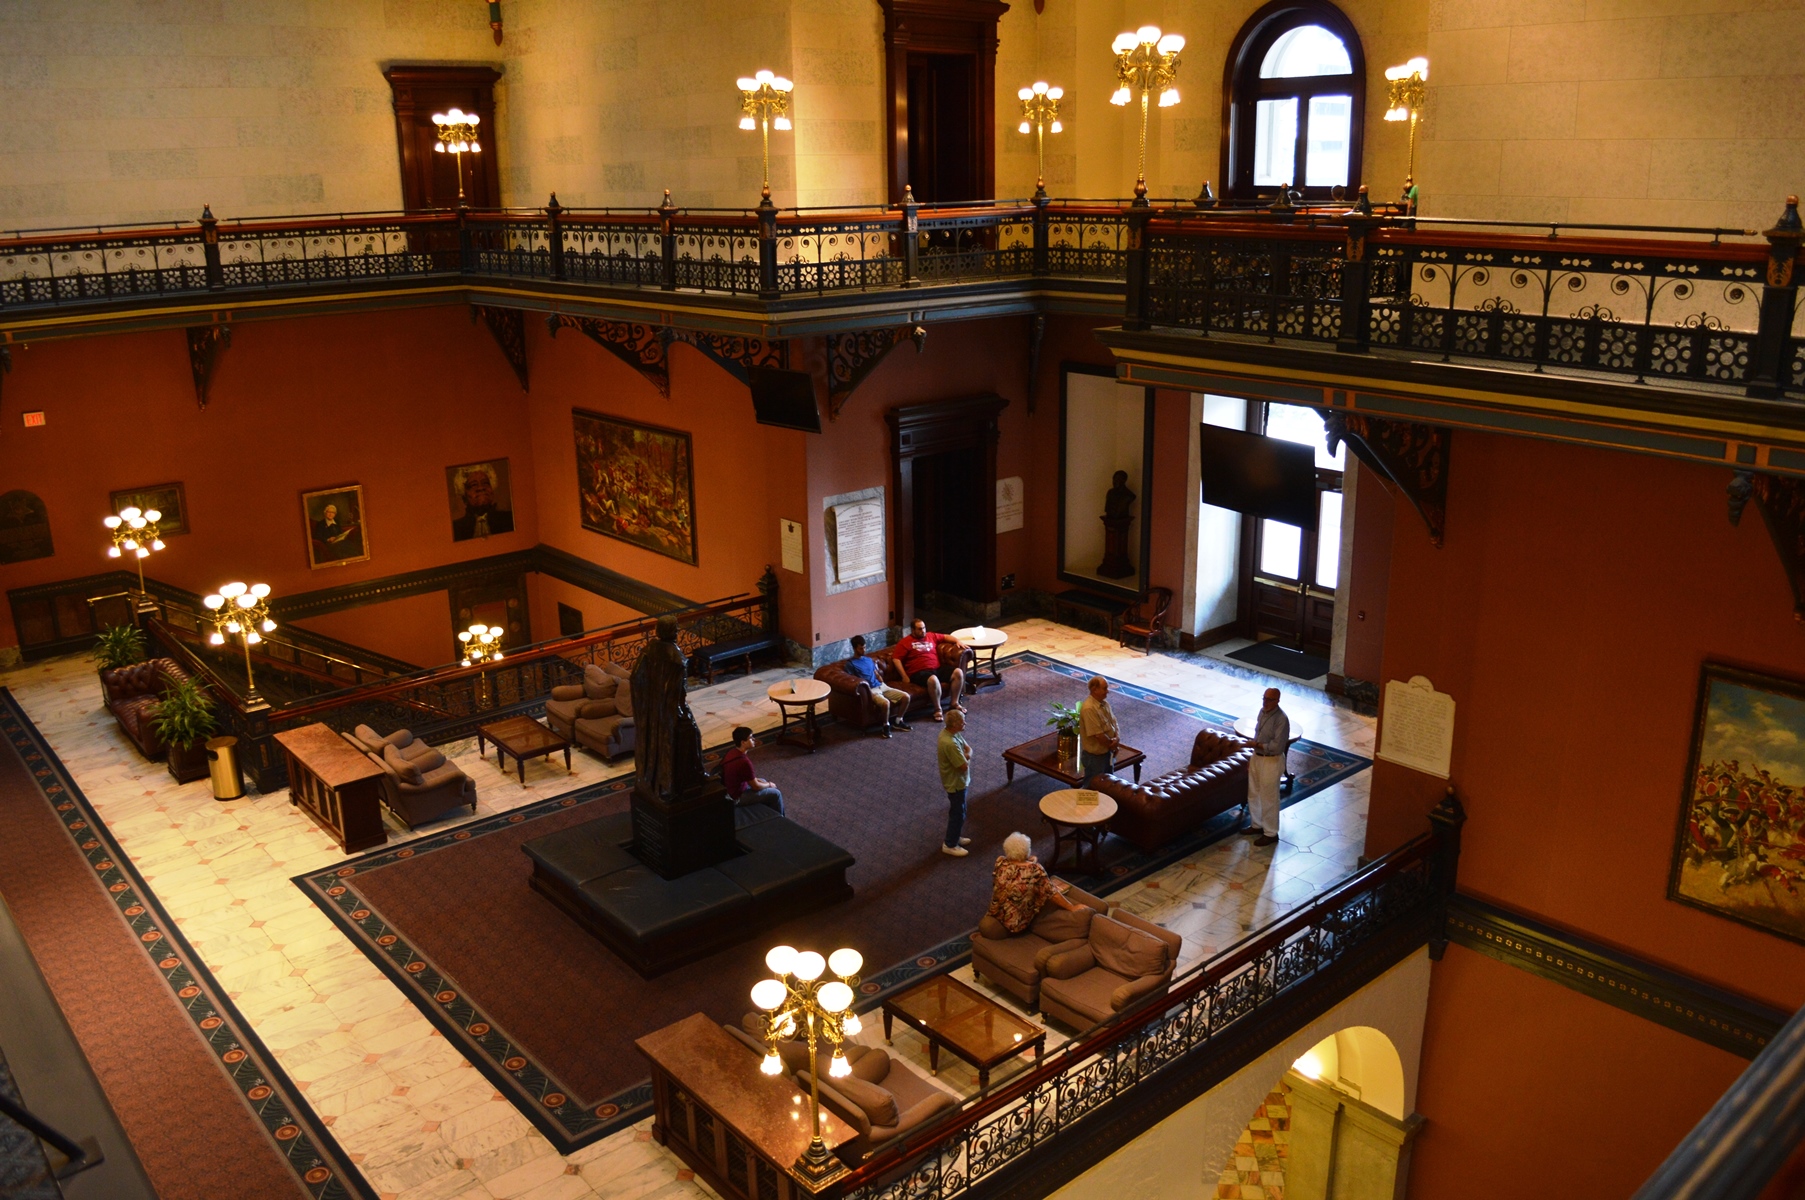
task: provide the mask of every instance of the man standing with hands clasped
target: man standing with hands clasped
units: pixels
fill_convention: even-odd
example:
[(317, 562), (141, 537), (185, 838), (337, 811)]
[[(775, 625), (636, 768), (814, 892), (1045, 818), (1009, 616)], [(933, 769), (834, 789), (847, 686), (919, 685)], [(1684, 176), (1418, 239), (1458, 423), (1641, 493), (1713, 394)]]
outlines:
[(1279, 840), (1280, 805), (1279, 785), (1285, 770), (1290, 733), (1288, 717), (1279, 706), (1280, 690), (1270, 687), (1264, 693), (1262, 706), (1256, 720), (1254, 737), (1250, 743), (1255, 753), (1249, 763), (1248, 782), (1248, 804), (1250, 823), (1244, 832), (1260, 832), (1253, 844), (1257, 847), (1271, 846)]
[(944, 854), (956, 857), (967, 856), (970, 838), (961, 836), (965, 816), (967, 792), (970, 782), (971, 750), (963, 735), (964, 713), (956, 708), (946, 712), (944, 728), (938, 739), (937, 752), (940, 775), (949, 800), (949, 813), (946, 835), (941, 849)]

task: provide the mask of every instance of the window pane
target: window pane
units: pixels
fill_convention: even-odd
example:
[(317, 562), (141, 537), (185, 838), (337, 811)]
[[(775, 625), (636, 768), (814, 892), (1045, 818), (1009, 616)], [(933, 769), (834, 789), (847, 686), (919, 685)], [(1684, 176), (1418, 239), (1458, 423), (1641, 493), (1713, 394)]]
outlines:
[(1338, 37), (1322, 26), (1306, 25), (1289, 30), (1278, 38), (1267, 53), (1260, 70), (1260, 78), (1285, 78), (1345, 74), (1352, 73), (1351, 61), (1345, 46)]
[(1302, 532), (1298, 527), (1267, 519), (1262, 521), (1260, 560), (1261, 574), (1296, 580), (1299, 576)]
[(1315, 586), (1327, 590), (1334, 590), (1338, 583), (1340, 540), (1340, 529), (1343, 496), (1341, 492), (1325, 491), (1320, 493), (1315, 572)]
[(1309, 186), (1348, 185), (1349, 152), (1351, 125), (1351, 96), (1317, 96), (1310, 99), (1305, 175), (1305, 183)]
[(1339, 445), (1334, 455), (1328, 454), (1326, 436), (1322, 419), (1316, 410), (1304, 406), (1269, 404), (1266, 431), (1267, 436), (1315, 447), (1315, 465), (1320, 469), (1345, 470), (1345, 443)]
[(1279, 100), (1263, 100), (1256, 104), (1254, 163), (1254, 182), (1256, 186), (1294, 184), (1298, 101), (1296, 97)]

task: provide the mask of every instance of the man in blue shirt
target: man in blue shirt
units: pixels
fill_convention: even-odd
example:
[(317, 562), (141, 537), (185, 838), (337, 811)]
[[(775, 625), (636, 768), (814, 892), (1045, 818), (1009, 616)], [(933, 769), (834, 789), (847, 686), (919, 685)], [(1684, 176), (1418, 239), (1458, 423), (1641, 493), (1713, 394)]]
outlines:
[(854, 636), (851, 640), (853, 655), (846, 663), (846, 670), (870, 686), (872, 701), (881, 714), (884, 726), (882, 736), (890, 739), (892, 729), (908, 731), (912, 728), (905, 720), (909, 698), (908, 693), (889, 685), (883, 678), (883, 665), (866, 653), (866, 639), (862, 636)]
[(1248, 781), (1248, 807), (1251, 824), (1246, 832), (1260, 831), (1253, 845), (1261, 847), (1272, 845), (1279, 840), (1280, 803), (1279, 787), (1285, 768), (1290, 735), (1288, 717), (1279, 706), (1280, 691), (1270, 687), (1264, 693), (1262, 707), (1256, 719), (1255, 734), (1251, 744), (1254, 754), (1249, 764)]

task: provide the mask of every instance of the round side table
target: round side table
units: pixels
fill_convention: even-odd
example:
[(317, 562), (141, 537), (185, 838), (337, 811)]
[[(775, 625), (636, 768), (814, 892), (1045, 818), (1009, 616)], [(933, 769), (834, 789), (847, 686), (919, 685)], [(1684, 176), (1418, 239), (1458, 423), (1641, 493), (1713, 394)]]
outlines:
[(1073, 849), (1073, 870), (1084, 870), (1085, 851), (1088, 847), (1091, 873), (1101, 873), (1098, 850), (1107, 822), (1117, 813), (1117, 802), (1111, 797), (1098, 791), (1096, 805), (1080, 806), (1077, 802), (1080, 789), (1061, 789), (1046, 794), (1039, 801), (1040, 812), (1053, 831), (1055, 842), (1049, 868), (1057, 867), (1063, 842), (1070, 839)]
[(1010, 636), (1003, 630), (991, 627), (975, 626), (955, 630), (949, 635), (970, 648), (974, 655), (974, 669), (967, 683), (967, 693), (975, 693), (980, 685), (1002, 685), (1005, 681), (996, 667), (996, 657), (1000, 648), (1008, 642)]
[[(1255, 734), (1257, 715), (1237, 717), (1233, 724), (1234, 731), (1245, 740), (1251, 742)], [(1290, 721), (1287, 749), (1305, 736), (1305, 727), (1300, 721), (1287, 715)], [(1289, 759), (1287, 754), (1286, 770), (1281, 779), (1281, 788), (1288, 795), (1295, 783), (1295, 776), (1289, 769)]]
[(772, 741), (802, 746), (812, 753), (818, 740), (817, 706), (828, 697), (831, 689), (827, 683), (811, 678), (775, 682), (767, 690), (768, 698), (779, 708), (781, 723)]

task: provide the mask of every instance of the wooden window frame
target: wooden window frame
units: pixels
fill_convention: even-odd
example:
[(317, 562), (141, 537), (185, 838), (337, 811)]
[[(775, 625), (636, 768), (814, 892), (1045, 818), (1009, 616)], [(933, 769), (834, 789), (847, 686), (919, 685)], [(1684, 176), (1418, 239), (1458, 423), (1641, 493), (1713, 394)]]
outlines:
[[(1276, 198), (1279, 186), (1253, 184), (1256, 117), (1258, 101), (1297, 97), (1299, 104), (1293, 185), (1309, 203), (1329, 201), (1332, 189), (1324, 186), (1308, 187), (1301, 183), (1308, 142), (1308, 110), (1310, 97), (1322, 95), (1350, 95), (1351, 103), (1347, 196), (1355, 195), (1362, 180), (1366, 69), (1363, 47), (1351, 21), (1335, 5), (1324, 0), (1271, 0), (1246, 21), (1229, 50), (1224, 69), (1220, 174), (1225, 200), (1255, 200)], [(1303, 25), (1320, 25), (1336, 35), (1347, 49), (1352, 69), (1347, 75), (1262, 79), (1258, 74), (1265, 56), (1280, 36)]]

